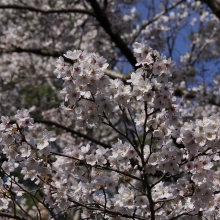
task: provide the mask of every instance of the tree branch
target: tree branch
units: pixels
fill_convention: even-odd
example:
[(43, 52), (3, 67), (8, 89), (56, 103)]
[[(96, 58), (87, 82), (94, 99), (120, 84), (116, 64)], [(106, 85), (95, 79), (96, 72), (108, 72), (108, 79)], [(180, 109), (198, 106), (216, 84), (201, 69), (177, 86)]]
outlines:
[(5, 217), (12, 219), (23, 220), (28, 220), (26, 218), (15, 215), (10, 214), (2, 212), (0, 212), (0, 216)]
[(126, 74), (126, 75), (119, 72), (115, 72), (115, 71), (109, 69), (105, 69), (104, 72), (105, 74), (114, 79), (120, 79), (125, 82), (126, 82), (126, 80), (130, 78), (130, 74)]
[(207, 5), (218, 18), (220, 21), (220, 1), (218, 0), (200, 0), (201, 2), (207, 4)]
[(138, 219), (143, 220), (147, 218), (138, 215), (132, 216), (128, 214), (121, 213), (117, 211), (113, 211), (112, 209), (105, 209), (105, 210), (99, 206), (102, 206), (103, 207), (100, 203), (96, 203), (92, 204), (94, 206), (91, 206), (91, 204), (84, 204), (77, 201), (73, 200), (73, 198), (68, 197), (68, 200), (79, 206), (84, 207), (89, 210), (93, 211), (97, 211), (97, 210), (101, 212), (101, 213), (105, 213), (104, 212), (113, 216), (119, 217), (118, 216), (129, 218), (132, 219)]
[[(7, 49), (9, 48), (0, 48), (0, 56), (1, 54), (14, 53), (12, 52), (21, 53), (31, 53), (42, 56), (45, 56), (57, 58), (63, 54), (65, 53), (61, 51), (54, 51), (47, 49), (37, 49), (27, 48), (23, 48), (16, 46), (13, 45), (13, 48)], [(122, 80), (123, 81), (125, 81), (130, 78), (130, 73), (129, 75), (125, 75), (121, 73), (117, 72), (114, 71), (109, 69), (106, 69), (104, 70), (105, 74), (114, 79), (118, 78)], [(67, 57), (63, 57), (66, 63), (71, 63), (71, 60), (66, 58)]]
[(90, 11), (83, 9), (74, 8), (70, 9), (66, 8), (56, 9), (50, 9), (46, 10), (38, 8), (37, 8), (30, 6), (25, 6), (9, 4), (7, 5), (0, 5), (0, 9), (9, 9), (22, 10), (26, 10), (30, 11), (44, 14), (61, 13), (79, 13), (86, 14), (92, 16), (94, 16), (94, 14)]
[(47, 120), (42, 120), (37, 119), (33, 120), (37, 123), (40, 123), (49, 125), (54, 126), (58, 128), (60, 128), (66, 131), (72, 133), (70, 134), (76, 135), (80, 137), (84, 137), (83, 138), (93, 142), (99, 145), (104, 147), (105, 148), (111, 148), (111, 146), (101, 142), (86, 135), (71, 129), (55, 122)]
[(115, 169), (111, 167), (103, 166), (95, 164), (95, 165), (88, 164), (83, 160), (70, 156), (64, 154), (62, 153), (52, 152), (50, 153), (58, 156), (66, 157), (71, 159), (76, 160), (80, 162), (85, 165), (88, 165), (89, 167), (93, 167), (97, 169), (102, 169), (110, 171), (113, 171), (122, 175), (123, 176), (127, 176), (133, 179), (135, 179), (142, 182), (143, 180), (140, 178), (131, 174), (128, 172), (124, 172), (117, 169)]
[(177, 6), (185, 1), (186, 0), (181, 0), (177, 2), (172, 5), (168, 8), (167, 8), (163, 11), (160, 13), (156, 15), (149, 21), (148, 21), (140, 27), (138, 31), (133, 38), (132, 44), (134, 42), (144, 28), (145, 28), (149, 25), (157, 20), (162, 16), (166, 14), (168, 12), (173, 9)]
[(38, 49), (26, 48), (22, 48), (18, 46), (12, 45), (12, 48), (8, 49), (10, 48), (0, 48), (0, 54), (11, 53), (15, 52), (18, 53), (32, 53), (37, 55), (53, 57), (57, 58), (63, 54), (63, 52), (57, 51), (52, 51), (48, 49)]
[(137, 63), (132, 51), (120, 36), (119, 34), (113, 32), (111, 28), (111, 24), (107, 17), (105, 13), (100, 7), (97, 1), (95, 0), (87, 0), (93, 8), (96, 18), (99, 22), (102, 27), (121, 52), (127, 59), (134, 68), (135, 70), (136, 68), (135, 64)]

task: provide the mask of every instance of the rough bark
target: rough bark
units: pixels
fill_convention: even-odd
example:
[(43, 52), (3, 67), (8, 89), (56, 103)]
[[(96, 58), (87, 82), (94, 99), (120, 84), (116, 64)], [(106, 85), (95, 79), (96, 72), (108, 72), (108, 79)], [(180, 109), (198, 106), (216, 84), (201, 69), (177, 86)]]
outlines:
[(94, 11), (96, 18), (99, 22), (102, 27), (109, 36), (111, 39), (119, 49), (121, 52), (127, 59), (134, 68), (135, 70), (136, 68), (135, 63), (136, 65), (136, 59), (134, 56), (132, 51), (120, 36), (118, 33), (114, 33), (111, 28), (111, 24), (108, 18), (105, 13), (101, 8), (97, 1), (95, 0), (87, 0), (90, 4)]

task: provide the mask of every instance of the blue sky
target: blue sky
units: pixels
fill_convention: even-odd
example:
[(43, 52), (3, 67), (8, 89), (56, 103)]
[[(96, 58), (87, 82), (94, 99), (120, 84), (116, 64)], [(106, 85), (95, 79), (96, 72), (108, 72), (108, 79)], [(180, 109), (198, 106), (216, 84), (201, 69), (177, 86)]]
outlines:
[[(189, 18), (195, 17), (197, 20), (193, 26), (189, 24), (188, 24), (181, 30), (177, 36), (174, 47), (175, 49), (172, 59), (176, 62), (177, 67), (179, 66), (180, 62), (180, 57), (181, 55), (185, 55), (188, 50), (189, 52), (191, 48), (190, 46), (191, 42), (189, 38), (190, 33), (198, 31), (200, 23), (199, 22), (199, 14), (195, 14)], [(212, 81), (213, 74), (217, 72), (220, 67), (218, 63), (218, 65), (212, 60), (213, 61), (206, 62), (204, 61), (196, 66), (199, 71), (202, 65), (205, 70), (206, 68), (207, 74), (208, 72), (206, 79), (207, 83)], [(141, 1), (141, 2), (137, 4), (135, 8), (141, 14), (142, 18), (142, 19), (146, 19), (148, 12), (144, 6), (143, 8), (143, 1)], [(133, 69), (130, 65), (126, 65), (123, 71), (125, 72), (125, 73), (130, 71)], [(159, 7), (155, 9), (155, 10), (159, 12), (160, 7), (159, 9), (160, 2), (159, 0), (155, 0), (154, 3)], [(168, 53), (168, 50), (163, 50), (165, 51), (160, 50), (159, 52), (165, 55), (169, 54)], [(197, 76), (196, 80), (201, 80), (201, 77)], [(176, 8), (172, 11), (176, 12)]]

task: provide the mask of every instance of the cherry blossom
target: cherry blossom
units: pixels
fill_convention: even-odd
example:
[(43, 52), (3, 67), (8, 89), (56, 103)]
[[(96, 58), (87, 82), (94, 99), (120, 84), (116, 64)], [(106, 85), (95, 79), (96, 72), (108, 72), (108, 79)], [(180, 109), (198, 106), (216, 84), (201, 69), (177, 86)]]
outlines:
[[(68, 66), (61, 57), (56, 63), (55, 74), (64, 81), (61, 93), (65, 95), (61, 110), (65, 113), (68, 120), (74, 120), (79, 129), (72, 134), (80, 134), (82, 139), (94, 129), (100, 129), (104, 126), (108, 127), (110, 131), (115, 132), (117, 138), (113, 137), (108, 143), (102, 142), (91, 137), (89, 141), (82, 142), (79, 138), (71, 137), (70, 141), (57, 138), (55, 132), (44, 130), (37, 131), (39, 128), (27, 109), (18, 110), (15, 116), (16, 122), (2, 115), (1, 134), (1, 142), (2, 152), (9, 159), (1, 164), (1, 171), (6, 178), (0, 181), (1, 193), (0, 206), (3, 211), (11, 210), (14, 197), (25, 214), (32, 215), (35, 209), (40, 209), (36, 203), (28, 213), (22, 203), (24, 194), (33, 199), (37, 199), (45, 213), (50, 218), (56, 219), (72, 207), (80, 207), (82, 218), (94, 219), (93, 217), (110, 219), (115, 218), (125, 219), (129, 218), (138, 219), (175, 219), (196, 218), (202, 214), (206, 219), (219, 218), (219, 168), (216, 169), (219, 160), (220, 122), (218, 115), (199, 119), (186, 121), (184, 117), (182, 101), (178, 101), (173, 92), (173, 84), (168, 80), (171, 78), (173, 62), (165, 57), (145, 43), (134, 43), (134, 50), (138, 65), (137, 70), (131, 74), (131, 78), (126, 81), (110, 79), (104, 72), (108, 65), (106, 59), (94, 53), (79, 50), (69, 51), (63, 56), (74, 61), (73, 66)], [(34, 193), (29, 193), (29, 189), (25, 186), (26, 181), (31, 181), (34, 185), (32, 189)], [(18, 169), (24, 181), (19, 180), (16, 175)], [(42, 200), (37, 195), (40, 189)], [(59, 146), (61, 142), (65, 143), (63, 147)], [(66, 132), (73, 132), (70, 128)]]

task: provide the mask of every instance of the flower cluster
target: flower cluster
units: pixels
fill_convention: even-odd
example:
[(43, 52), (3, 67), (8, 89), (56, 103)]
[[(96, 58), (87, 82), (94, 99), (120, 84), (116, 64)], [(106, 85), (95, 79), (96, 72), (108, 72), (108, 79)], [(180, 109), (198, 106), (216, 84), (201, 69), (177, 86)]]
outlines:
[[(55, 71), (59, 77), (57, 78), (61, 77), (64, 81), (64, 89), (60, 92), (65, 95), (65, 101), (69, 101), (69, 105), (70, 104), (74, 110), (75, 118), (77, 122), (80, 127), (89, 126), (94, 126), (99, 119), (98, 116), (99, 112), (103, 111), (107, 114), (111, 113), (113, 106), (110, 107), (109, 98), (109, 94), (107, 95), (104, 87), (109, 85), (109, 77), (104, 74), (103, 70), (107, 68), (108, 66), (105, 59), (94, 54), (90, 54), (85, 51), (76, 50), (74, 51), (68, 51), (64, 56), (73, 61), (75, 65), (71, 66), (65, 65), (64, 60), (61, 56), (57, 62), (57, 68)], [(65, 109), (69, 109), (66, 106)]]
[(53, 141), (56, 139), (52, 137), (53, 133), (45, 130), (42, 136), (34, 138), (33, 137), (29, 140), (26, 139), (26, 133), (28, 128), (33, 128), (33, 118), (31, 118), (27, 109), (22, 109), (17, 111), (17, 113), (15, 116), (16, 122), (12, 124), (8, 117), (2, 117), (2, 123), (0, 124), (1, 130), (1, 150), (7, 159), (2, 163), (1, 170), (6, 176), (7, 182), (1, 182), (1, 191), (2, 193), (0, 199), (0, 209), (7, 210), (9, 205), (13, 200), (12, 192), (16, 194), (20, 198), (25, 192), (25, 186), (21, 183), (18, 184), (19, 180), (12, 173), (16, 172), (16, 168), (20, 168), (20, 173), (24, 175), (24, 180), (29, 179), (34, 180), (36, 184), (40, 184), (40, 178), (50, 173), (50, 171), (47, 167), (48, 165), (44, 161), (45, 156), (49, 155), (51, 150), (49, 143), (49, 141)]
[[(108, 67), (105, 59), (94, 54), (79, 50), (69, 51), (64, 56), (73, 61), (74, 62), (73, 66), (67, 65), (62, 57), (59, 58), (57, 62), (55, 73), (64, 80), (64, 87), (61, 93), (65, 95), (65, 101), (69, 103), (69, 106), (62, 106), (67, 110), (74, 113), (75, 121), (80, 128), (86, 126), (91, 127), (96, 126), (101, 117), (104, 118), (113, 118), (124, 113), (121, 109), (128, 108), (132, 105), (136, 105), (136, 101), (146, 103), (154, 109), (168, 109), (168, 116), (171, 123), (177, 123), (178, 119), (178, 106), (173, 104), (175, 100), (172, 94), (172, 83), (168, 81), (171, 74), (170, 72), (174, 64), (169, 58), (167, 61), (166, 57), (160, 55), (158, 51), (152, 49), (144, 43), (135, 43), (134, 48), (135, 56), (138, 61), (138, 65), (142, 65), (137, 71), (131, 74), (131, 79), (126, 81), (129, 84), (125, 84), (122, 80), (118, 79), (113, 80), (104, 74), (104, 69)], [(138, 123), (143, 124), (143, 120), (134, 119)], [(144, 111), (141, 113), (134, 113), (136, 114), (140, 114), (144, 117)]]
[[(83, 128), (94, 128), (102, 123), (118, 134), (118, 141), (113, 141), (107, 144), (94, 139), (89, 141), (78, 141), (58, 151), (49, 143), (55, 140), (53, 133), (45, 130), (40, 134), (31, 138), (26, 134), (34, 132), (33, 120), (29, 115), (29, 111), (24, 109), (18, 111), (15, 117), (16, 123), (3, 116), (0, 126), (2, 151), (7, 159), (1, 164), (1, 170), (6, 178), (0, 181), (0, 208), (4, 211), (8, 209), (12, 210), (15, 194), (17, 203), (22, 211), (31, 217), (36, 209), (40, 216), (39, 205), (35, 203), (35, 207), (30, 210), (26, 210), (21, 202), (26, 194), (35, 201), (36, 198), (47, 212), (47, 216), (57, 219), (71, 207), (80, 207), (82, 218), (87, 219), (103, 218), (104, 219), (126, 218), (139, 219), (179, 219), (194, 218), (198, 216), (211, 220), (220, 218), (219, 205), (220, 200), (219, 191), (220, 186), (218, 160), (219, 162), (220, 119), (216, 116), (183, 123), (181, 119), (181, 110), (182, 102), (176, 104), (169, 79), (172, 71), (173, 62), (143, 43), (134, 43), (134, 51), (139, 67), (126, 82), (118, 79), (111, 79), (104, 74), (104, 70), (108, 65), (105, 59), (96, 54), (78, 50), (68, 51), (65, 57), (73, 61), (73, 65), (67, 65), (62, 57), (58, 58), (55, 73), (64, 80), (64, 87), (61, 93), (65, 94), (65, 105), (61, 107), (72, 112), (77, 125)], [(31, 180), (35, 184), (33, 188), (34, 193), (29, 193), (25, 180)], [(16, 172), (19, 168), (23, 178), (23, 182), (16, 178)]]

